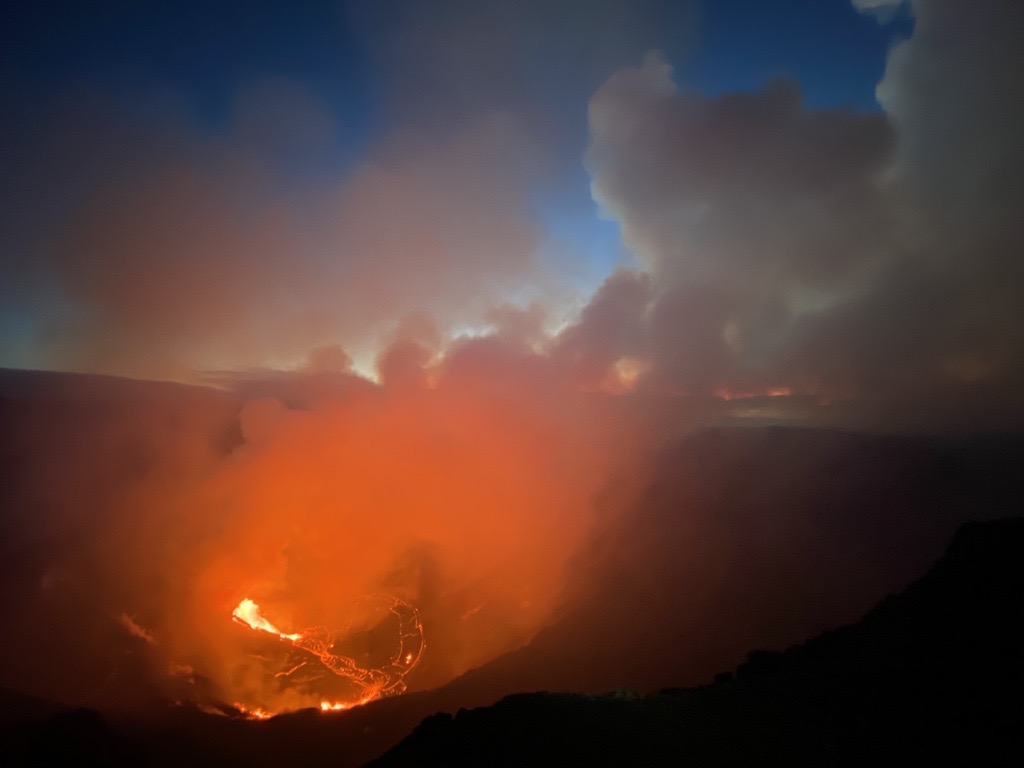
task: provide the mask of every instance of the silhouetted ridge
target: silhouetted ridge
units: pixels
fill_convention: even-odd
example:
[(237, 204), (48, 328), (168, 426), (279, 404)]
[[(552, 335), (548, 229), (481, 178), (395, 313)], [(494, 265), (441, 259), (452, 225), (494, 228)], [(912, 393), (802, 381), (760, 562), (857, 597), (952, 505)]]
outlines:
[[(142, 754), (99, 713), (89, 709), (75, 708), (56, 712), (35, 723), (17, 726), (17, 717), (0, 728), (0, 763), (6, 766), (74, 766), (90, 767), (139, 765)], [(24, 713), (27, 719), (32, 720), (33, 709), (36, 713), (59, 706), (40, 702)], [(17, 694), (11, 695), (4, 691), (2, 698), (5, 709), (20, 703)]]
[(491, 707), (428, 718), (405, 740), (372, 765), (378, 768), (401, 766), (538, 765), (1021, 765), (1024, 757), (1024, 518), (963, 525), (943, 557), (918, 581), (870, 611), (859, 623), (822, 635), (782, 653), (754, 650), (733, 676), (721, 674), (711, 686), (667, 691), (645, 698), (540, 693), (508, 697)]

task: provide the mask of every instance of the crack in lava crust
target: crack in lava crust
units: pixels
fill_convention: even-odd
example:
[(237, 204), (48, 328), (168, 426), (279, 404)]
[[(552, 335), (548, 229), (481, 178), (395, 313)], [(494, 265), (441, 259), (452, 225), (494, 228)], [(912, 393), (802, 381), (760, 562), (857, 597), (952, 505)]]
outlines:
[[(232, 620), (256, 631), (270, 634), (313, 656), (331, 672), (351, 682), (358, 691), (358, 696), (348, 701), (320, 700), (321, 711), (333, 711), (351, 708), (385, 696), (402, 694), (406, 689), (405, 678), (419, 662), (425, 648), (423, 629), (417, 609), (401, 599), (389, 596), (369, 595), (365, 599), (381, 602), (398, 621), (398, 648), (386, 664), (376, 667), (362, 667), (350, 657), (334, 653), (335, 634), (325, 627), (317, 626), (294, 633), (285, 633), (263, 616), (258, 604), (245, 597), (232, 612)], [(236, 701), (235, 706), (249, 718), (264, 719), (280, 713), (269, 711), (260, 707), (248, 707)], [(276, 676), (288, 677), (307, 664), (303, 662)]]

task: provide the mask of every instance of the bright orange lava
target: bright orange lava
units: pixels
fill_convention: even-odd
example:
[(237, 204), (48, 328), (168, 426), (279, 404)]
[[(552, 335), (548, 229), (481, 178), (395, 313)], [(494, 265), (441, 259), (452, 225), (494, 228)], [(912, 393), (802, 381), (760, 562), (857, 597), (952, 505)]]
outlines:
[[(269, 633), (314, 656), (332, 672), (352, 682), (360, 691), (359, 696), (352, 701), (337, 701), (321, 700), (320, 711), (337, 711), (361, 705), (382, 697), (403, 693), (406, 688), (404, 679), (418, 663), (425, 647), (423, 629), (418, 612), (413, 606), (398, 598), (374, 596), (386, 602), (388, 609), (399, 621), (399, 642), (397, 651), (386, 665), (373, 668), (360, 667), (352, 658), (333, 653), (334, 635), (324, 627), (314, 627), (295, 633), (284, 633), (263, 616), (258, 605), (249, 598), (244, 598), (232, 612), (232, 619), (254, 630)], [(278, 714), (259, 707), (250, 708), (236, 702), (235, 707), (250, 719), (266, 719)], [(303, 662), (284, 672), (278, 673), (278, 677), (287, 677), (306, 664)]]
[(242, 600), (232, 613), (232, 618), (255, 629), (265, 631), (286, 640), (297, 641), (301, 639), (301, 634), (284, 634), (262, 616), (259, 607), (253, 600), (247, 598)]
[(261, 708), (248, 708), (239, 702), (235, 702), (234, 705), (247, 719), (264, 720), (273, 717), (275, 713), (270, 712)]

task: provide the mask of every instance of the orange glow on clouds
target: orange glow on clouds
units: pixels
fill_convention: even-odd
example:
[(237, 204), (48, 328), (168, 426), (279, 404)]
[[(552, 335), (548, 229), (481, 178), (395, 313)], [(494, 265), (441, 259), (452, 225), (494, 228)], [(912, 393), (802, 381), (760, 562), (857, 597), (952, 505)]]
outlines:
[[(433, 387), (417, 380), (375, 386), (356, 380), (348, 391), (327, 393), (308, 410), (291, 409), (275, 398), (251, 399), (239, 414), (243, 443), (193, 487), (159, 502), (179, 516), (176, 531), (155, 530), (168, 562), (163, 566), (185, 589), (172, 592), (156, 625), (166, 663), (189, 664), (211, 683), (217, 699), (273, 713), (307, 707), (339, 709), (402, 691), (434, 687), (527, 642), (547, 621), (561, 598), (565, 565), (585, 536), (594, 498), (608, 477), (613, 419), (602, 411), (608, 403), (547, 389), (534, 398), (529, 380), (506, 393), (477, 378), (491, 374), (463, 359), (461, 370), (438, 377)], [(391, 602), (366, 603), (366, 595), (385, 595)], [(429, 637), (430, 651), (422, 654), (422, 636)]]
[(761, 391), (755, 391), (735, 390), (724, 387), (720, 387), (713, 392), (714, 397), (727, 401), (755, 398), (758, 397), (785, 397), (792, 396), (793, 390), (787, 386), (782, 386), (778, 387), (774, 387)]

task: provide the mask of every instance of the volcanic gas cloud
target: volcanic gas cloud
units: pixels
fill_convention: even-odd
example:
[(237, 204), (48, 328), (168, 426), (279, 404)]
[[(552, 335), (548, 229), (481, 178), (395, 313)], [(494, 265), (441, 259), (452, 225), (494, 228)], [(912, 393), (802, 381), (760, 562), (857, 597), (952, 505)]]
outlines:
[[(234, 395), (181, 387), (161, 397), (109, 398), (97, 416), (93, 395), (39, 426), (39, 413), (28, 417), (15, 449), (26, 456), (25, 497), (53, 510), (43, 562), (43, 591), (25, 597), (26, 630), (10, 629), (8, 645), (31, 649), (41, 625), (55, 643), (74, 638), (49, 672), (6, 669), (7, 678), (23, 689), (66, 700), (118, 706), (131, 704), (140, 695), (139, 678), (150, 681), (146, 694), (269, 713), (302, 707), (346, 706), (404, 690), (435, 686), (529, 640), (551, 617), (565, 582), (567, 561), (586, 535), (600, 491), (618, 463), (610, 446), (626, 447), (629, 439), (607, 396), (593, 397), (562, 385), (544, 359), (493, 339), (471, 343), (418, 377), (393, 375), (380, 386), (350, 374), (318, 379), (239, 383)], [(39, 538), (39, 521), (24, 520), (11, 541)], [(500, 360), (520, 367), (514, 385), (493, 373)], [(275, 388), (291, 394), (291, 405), (264, 393)], [(71, 435), (90, 436), (78, 446)], [(264, 396), (241, 394), (248, 386)]]

